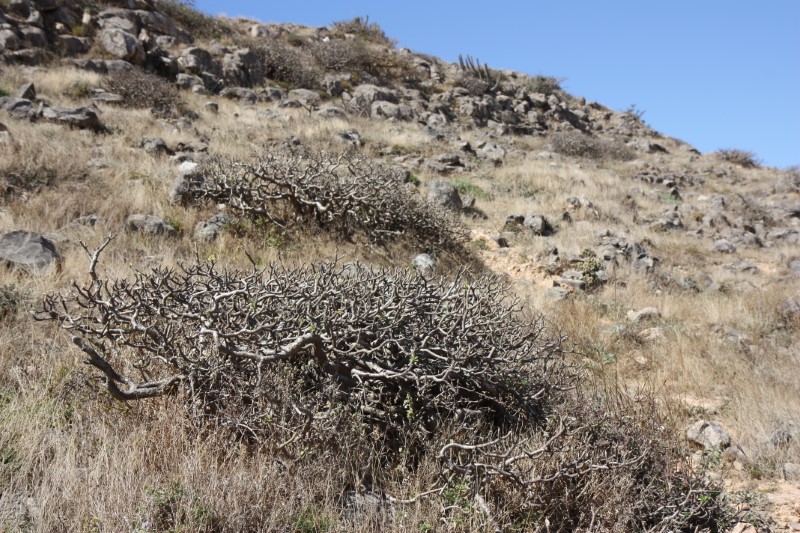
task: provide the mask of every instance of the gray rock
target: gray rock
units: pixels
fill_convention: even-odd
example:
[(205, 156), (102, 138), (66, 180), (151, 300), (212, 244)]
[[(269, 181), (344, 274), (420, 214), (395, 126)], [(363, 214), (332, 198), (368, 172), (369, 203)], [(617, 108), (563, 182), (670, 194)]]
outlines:
[(524, 226), (529, 229), (532, 234), (538, 236), (548, 236), (553, 234), (553, 228), (547, 218), (541, 215), (531, 214), (525, 217)]
[(370, 111), (370, 116), (373, 118), (400, 118), (400, 109), (398, 104), (385, 101), (376, 101), (371, 104)]
[(4, 124), (0, 123), (0, 146), (5, 145), (9, 145), (13, 142), (13, 138), (7, 128)]
[(794, 276), (799, 277), (800, 277), (800, 259), (795, 259), (791, 261), (790, 261), (788, 266), (790, 271)]
[(56, 38), (57, 45), (56, 45), (61, 54), (66, 57), (74, 57), (88, 52), (92, 43), (91, 39), (84, 37), (78, 37), (70, 35), (58, 35)]
[(655, 320), (661, 317), (660, 311), (654, 307), (648, 307), (640, 310), (639, 311), (629, 310), (626, 315), (629, 321), (635, 323), (639, 323), (648, 320)]
[(235, 99), (245, 101), (249, 103), (256, 103), (257, 99), (257, 95), (254, 91), (241, 87), (233, 87), (224, 89), (220, 92), (220, 96), (230, 99)]
[(19, 29), (24, 45), (30, 48), (45, 48), (47, 45), (47, 35), (42, 29), (32, 26), (24, 26)]
[(186, 89), (191, 89), (196, 86), (204, 87), (203, 79), (196, 75), (181, 73), (176, 76), (176, 84), (179, 88)]
[(729, 241), (725, 239), (719, 239), (714, 242), (713, 246), (713, 250), (717, 252), (729, 254), (735, 253), (736, 249), (735, 245)]
[(100, 31), (97, 39), (101, 46), (109, 53), (122, 60), (139, 65), (143, 64), (146, 56), (142, 43), (138, 41), (135, 36), (125, 31), (117, 29), (109, 29)]
[(196, 75), (200, 75), (204, 72), (212, 72), (216, 70), (212, 56), (207, 50), (197, 47), (189, 47), (181, 51), (181, 55), (177, 60), (179, 67), (183, 72)]
[(16, 97), (21, 99), (36, 100), (36, 91), (35, 87), (33, 83), (27, 83), (22, 85), (18, 91)]
[(227, 82), (235, 85), (248, 87), (262, 85), (264, 82), (264, 75), (263, 68), (258, 56), (249, 49), (245, 48), (235, 50), (231, 53), (225, 54), (222, 61), (223, 77)]
[(165, 141), (160, 138), (143, 138), (140, 142), (140, 147), (144, 149), (148, 153), (152, 155), (168, 155), (172, 153)]
[(153, 215), (141, 214), (134, 214), (129, 216), (126, 222), (126, 229), (131, 232), (136, 233), (140, 233), (148, 235), (155, 235), (173, 237), (177, 235), (177, 230), (172, 226), (159, 217)]
[(204, 242), (211, 242), (217, 239), (218, 236), (225, 226), (231, 222), (231, 217), (225, 213), (220, 213), (213, 216), (208, 220), (204, 222), (199, 222), (194, 229), (194, 238), (199, 241)]
[(562, 287), (552, 287), (545, 290), (545, 295), (548, 299), (556, 301), (564, 300), (568, 299), (570, 295), (570, 291)]
[(435, 272), (436, 262), (434, 258), (428, 254), (423, 253), (416, 256), (412, 261), (412, 265), (422, 276), (427, 278), (432, 276)]
[(494, 166), (500, 166), (505, 158), (506, 150), (496, 143), (482, 143), (478, 145), (476, 152), (479, 159), (485, 159), (490, 161), (496, 165)]
[(427, 197), (428, 201), (452, 211), (460, 211), (463, 207), (462, 201), (458, 191), (449, 181), (438, 180), (429, 184)]
[(20, 49), (20, 41), (16, 33), (9, 29), (0, 29), (0, 50), (5, 50), (12, 51)]
[(34, 232), (22, 231), (14, 231), (0, 236), (0, 260), (11, 266), (22, 268), (34, 272), (38, 272), (60, 262), (61, 257), (52, 241)]
[(337, 133), (337, 137), (341, 142), (357, 147), (363, 146), (363, 142), (359, 132), (355, 129), (350, 129), (348, 130), (344, 130)]
[(586, 282), (580, 279), (568, 278), (559, 278), (554, 280), (554, 286), (558, 287), (563, 286), (567, 286), (577, 290), (585, 290), (587, 285)]
[(173, 182), (173, 185), (168, 198), (170, 204), (177, 204), (184, 205), (189, 202), (192, 190), (198, 180), (202, 180), (201, 176), (195, 172), (198, 166), (197, 163), (187, 161), (178, 166), (178, 172)]
[(686, 432), (686, 436), (689, 441), (706, 449), (710, 449), (723, 450), (731, 445), (731, 441), (730, 437), (720, 425), (714, 422), (703, 420), (699, 420), (690, 426)]
[(302, 89), (294, 89), (289, 91), (288, 98), (299, 102), (305, 106), (310, 107), (316, 107), (320, 103), (321, 99), (320, 95), (315, 91), (300, 88)]
[(217, 103), (213, 102), (206, 102), (205, 106), (204, 104), (204, 109), (209, 112), (215, 114), (217, 114), (219, 110), (219, 106)]
[(790, 463), (784, 463), (783, 468), (783, 476), (786, 481), (796, 482), (800, 482), (800, 464)]
[(56, 108), (44, 107), (41, 114), (44, 119), (53, 122), (67, 126), (80, 129), (88, 129), (98, 132), (104, 129), (96, 113), (91, 109), (86, 107), (74, 108)]
[(330, 119), (333, 118), (344, 118), (348, 115), (340, 108), (335, 106), (328, 106), (317, 111), (316, 110), (316, 114), (321, 117)]

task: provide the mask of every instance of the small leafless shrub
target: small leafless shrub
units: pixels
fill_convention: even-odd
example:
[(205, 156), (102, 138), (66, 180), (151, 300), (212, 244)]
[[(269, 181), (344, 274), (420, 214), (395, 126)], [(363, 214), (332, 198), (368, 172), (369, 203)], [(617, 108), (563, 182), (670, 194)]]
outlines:
[(196, 38), (205, 39), (217, 39), (228, 36), (234, 31), (223, 19), (205, 14), (196, 8), (194, 0), (161, 0), (158, 4), (158, 9), (166, 15), (173, 19), (176, 24)]
[(528, 79), (526, 85), (527, 90), (532, 93), (541, 93), (546, 95), (555, 94), (559, 94), (563, 92), (561, 85), (565, 79), (541, 75), (537, 75)]
[(404, 172), (373, 164), (368, 160), (351, 154), (303, 153), (285, 151), (266, 154), (255, 164), (216, 160), (208, 164), (190, 185), (189, 197), (196, 202), (223, 203), (247, 216), (266, 219), (283, 228), (294, 222), (311, 223), (349, 238), (358, 233), (366, 235), (374, 242), (381, 243), (403, 237), (434, 249), (460, 250), (466, 236), (465, 230), (451, 214), (422, 200), (407, 182)]
[(358, 16), (350, 20), (337, 22), (331, 24), (331, 29), (334, 33), (343, 34), (350, 34), (355, 36), (364, 40), (388, 45), (392, 44), (391, 40), (388, 38), (382, 28), (375, 22), (370, 23), (368, 16), (363, 18)]
[(455, 82), (456, 85), (465, 89), (473, 96), (480, 97), (491, 89), (492, 85), (490, 82), (484, 79), (467, 74), (462, 74)]
[(753, 152), (739, 149), (720, 149), (715, 153), (717, 157), (724, 161), (746, 168), (759, 168), (761, 163), (757, 156)]
[(575, 157), (583, 157), (591, 159), (601, 159), (606, 158), (616, 160), (632, 160), (635, 156), (633, 151), (621, 143), (614, 141), (604, 141), (581, 133), (565, 132), (558, 132), (550, 136), (550, 142), (554, 151), (560, 154)]
[[(311, 461), (327, 460), (342, 471), (340, 493), (364, 484), (395, 507), (431, 496), (441, 499), (444, 516), (454, 520), (462, 513), (482, 515), (485, 526), (502, 529), (567, 531), (605, 529), (660, 531), (691, 531), (728, 525), (718, 488), (680, 463), (682, 452), (650, 397), (635, 398), (581, 387), (581, 373), (563, 360), (560, 339), (547, 333), (541, 318), (525, 316), (502, 283), (491, 277), (430, 280), (406, 270), (373, 270), (357, 265), (218, 271), (213, 264), (194, 264), (175, 270), (159, 269), (118, 280), (104, 279), (97, 271), (99, 254), (108, 241), (91, 255), (90, 278), (69, 293), (46, 297), (39, 318), (58, 321), (88, 358), (84, 361), (104, 375), (108, 392), (123, 402), (176, 393), (196, 427), (222, 431), (295, 468)], [(419, 464), (438, 464), (438, 482), (407, 500), (384, 493), (387, 476), (411, 476)]]
[(105, 89), (110, 92), (121, 96), (122, 100), (118, 105), (131, 108), (153, 108), (161, 112), (169, 112), (177, 110), (181, 102), (179, 94), (175, 86), (157, 75), (138, 69), (127, 71), (121, 71), (110, 74), (104, 78), (103, 83)]
[(248, 47), (259, 56), (266, 78), (298, 87), (312, 89), (320, 86), (323, 76), (321, 69), (315, 64), (309, 54), (305, 50), (295, 47), (283, 40), (276, 38), (265, 38), (267, 39), (252, 40), (240, 39), (240, 41), (248, 43)]

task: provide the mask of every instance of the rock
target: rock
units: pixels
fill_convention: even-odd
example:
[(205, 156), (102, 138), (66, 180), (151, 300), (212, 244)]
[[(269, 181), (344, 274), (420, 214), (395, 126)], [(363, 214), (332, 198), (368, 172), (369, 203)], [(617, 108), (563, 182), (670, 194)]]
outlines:
[(206, 102), (205, 106), (204, 104), (204, 109), (209, 112), (213, 114), (217, 114), (219, 110), (219, 106), (217, 103), (213, 102)]
[(729, 254), (735, 253), (736, 249), (735, 245), (729, 241), (725, 239), (719, 239), (714, 242), (713, 246), (713, 250), (717, 252)]
[(213, 216), (208, 220), (204, 222), (200, 222), (195, 226), (194, 233), (194, 238), (199, 241), (204, 242), (210, 242), (214, 241), (225, 226), (231, 222), (231, 217), (225, 213), (220, 213)]
[(178, 173), (173, 181), (173, 185), (168, 198), (169, 204), (176, 204), (185, 205), (190, 199), (190, 194), (195, 183), (203, 178), (195, 173), (198, 164), (190, 161), (185, 161), (178, 166)]
[(789, 270), (794, 276), (799, 277), (800, 277), (800, 259), (794, 259), (792, 260), (791, 260), (788, 266), (789, 266)]
[(341, 108), (334, 106), (328, 106), (315, 112), (317, 115), (323, 118), (331, 119), (332, 118), (346, 118), (346, 113)]
[(430, 278), (435, 273), (436, 262), (434, 258), (428, 254), (423, 253), (416, 256), (412, 261), (412, 265), (423, 277)]
[(19, 29), (23, 43), (26, 48), (46, 48), (48, 43), (46, 33), (40, 28), (32, 26), (24, 26)]
[(665, 333), (663, 328), (659, 327), (655, 327), (651, 328), (648, 328), (641, 331), (636, 335), (641, 341), (646, 342), (654, 342), (665, 338)]
[(220, 96), (230, 99), (236, 99), (245, 101), (252, 104), (256, 103), (257, 99), (257, 95), (254, 91), (241, 87), (225, 88), (220, 92)]
[(462, 201), (458, 191), (449, 181), (438, 180), (429, 184), (427, 197), (428, 201), (451, 211), (460, 211), (463, 207)]
[(567, 278), (558, 278), (553, 281), (555, 287), (566, 286), (571, 287), (577, 290), (585, 290), (587, 285), (586, 282), (581, 279)]
[(145, 150), (148, 153), (152, 155), (171, 155), (172, 153), (164, 140), (160, 138), (143, 138), (140, 142), (139, 146)]
[(136, 65), (140, 65), (144, 63), (146, 55), (142, 43), (137, 40), (135, 36), (125, 31), (117, 29), (107, 29), (100, 32), (97, 39), (100, 44), (106, 51), (120, 59), (124, 60)]
[(454, 171), (460, 171), (465, 169), (466, 167), (459, 154), (455, 153), (446, 153), (444, 154), (440, 154), (426, 161), (426, 166), (432, 170), (441, 174), (448, 174)]
[(320, 95), (315, 91), (300, 88), (302, 89), (294, 89), (289, 91), (288, 96), (289, 99), (297, 101), (307, 107), (317, 107), (321, 100)]
[(262, 85), (264, 82), (264, 74), (262, 65), (257, 55), (247, 48), (243, 48), (224, 55), (222, 62), (222, 71), (223, 77), (227, 82), (235, 85), (249, 87)]
[(382, 118), (386, 119), (391, 118), (400, 118), (400, 109), (398, 104), (385, 101), (376, 101), (371, 104), (370, 113), (371, 118)]
[(14, 31), (7, 29), (0, 29), (0, 50), (14, 51), (20, 49), (20, 41), (17, 35)]
[(506, 217), (505, 225), (507, 228), (512, 229), (520, 227), (524, 224), (525, 219), (525, 215), (510, 215)]
[(691, 442), (707, 449), (723, 450), (731, 445), (731, 440), (729, 436), (721, 426), (717, 423), (704, 420), (699, 420), (693, 424), (687, 429), (686, 434), (687, 439)]
[(16, 96), (17, 99), (36, 100), (36, 92), (35, 87), (33, 83), (26, 83), (21, 86), (18, 90)]
[(800, 464), (792, 463), (784, 463), (783, 468), (783, 476), (786, 481), (796, 482), (800, 482)]
[(180, 88), (191, 90), (194, 86), (204, 87), (203, 79), (196, 75), (193, 75), (181, 73), (176, 76), (175, 84)]
[(629, 321), (635, 323), (639, 323), (648, 320), (654, 320), (660, 318), (660, 313), (658, 309), (653, 307), (648, 307), (640, 310), (639, 311), (629, 310), (626, 315)]
[(564, 288), (560, 287), (550, 287), (545, 292), (545, 296), (549, 299), (555, 301), (565, 300), (569, 298), (570, 294), (570, 291)]
[(748, 523), (743, 522), (739, 522), (731, 529), (729, 533), (758, 533), (758, 529), (754, 526)]
[(344, 130), (337, 133), (337, 137), (340, 141), (353, 146), (358, 147), (362, 146), (363, 142), (359, 132), (355, 129), (350, 129), (348, 130)]
[(34, 272), (38, 272), (60, 262), (61, 257), (52, 241), (34, 232), (22, 231), (14, 231), (0, 236), (0, 259), (11, 266), (18, 267)]
[(554, 231), (553, 227), (547, 219), (542, 215), (530, 214), (525, 217), (524, 226), (529, 229), (532, 234), (538, 236), (547, 236), (552, 235)]
[(183, 72), (196, 75), (200, 75), (205, 72), (213, 72), (215, 68), (212, 56), (208, 51), (198, 47), (188, 47), (181, 51), (181, 55), (177, 60), (179, 67)]
[(491, 161), (496, 166), (501, 166), (506, 154), (506, 150), (498, 144), (492, 143), (482, 143), (477, 146), (476, 154), (479, 159), (485, 159)]
[(13, 142), (13, 138), (7, 128), (4, 124), (0, 123), (0, 146), (5, 145), (9, 145)]
[(86, 107), (74, 108), (56, 108), (44, 107), (42, 110), (42, 117), (46, 120), (79, 129), (88, 129), (97, 132), (104, 130), (104, 128), (95, 112), (91, 109)]
[(126, 229), (131, 232), (149, 235), (161, 235), (171, 237), (177, 236), (177, 230), (172, 226), (157, 216), (144, 214), (133, 214), (128, 217), (126, 224)]

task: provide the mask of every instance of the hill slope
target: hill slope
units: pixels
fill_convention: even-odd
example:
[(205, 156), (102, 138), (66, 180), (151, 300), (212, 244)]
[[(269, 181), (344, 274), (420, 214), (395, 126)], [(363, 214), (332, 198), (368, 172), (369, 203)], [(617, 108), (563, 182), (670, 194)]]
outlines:
[[(739, 521), (778, 531), (798, 522), (800, 343), (800, 175), (759, 166), (753, 155), (733, 150), (708, 155), (648, 127), (633, 109), (621, 113), (562, 91), (555, 79), (493, 69), (467, 56), (456, 65), (394, 46), (378, 26), (359, 19), (317, 28), (212, 18), (172, 1), (86, 2), (25, 0), (0, 3), (0, 185), (0, 256), (8, 268), (0, 272), (0, 524), (31, 530), (432, 530), (550, 529), (724, 529)], [(64, 328), (95, 342), (120, 379), (70, 341)], [(193, 296), (208, 288), (215, 304), (192, 315)], [(89, 257), (111, 232), (115, 235), (100, 255), (93, 282)], [(268, 380), (261, 390), (263, 361), (285, 360)], [(294, 356), (324, 353), (316, 370)], [(233, 273), (221, 277), (203, 270), (209, 261)], [(137, 291), (113, 282), (140, 279)]]

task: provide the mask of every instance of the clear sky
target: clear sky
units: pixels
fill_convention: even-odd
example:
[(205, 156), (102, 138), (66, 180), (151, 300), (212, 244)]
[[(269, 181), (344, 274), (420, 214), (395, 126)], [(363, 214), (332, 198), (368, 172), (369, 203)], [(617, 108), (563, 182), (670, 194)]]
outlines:
[(491, 67), (566, 78), (562, 86), (575, 96), (583, 96), (620, 111), (632, 105), (645, 112), (644, 120), (659, 132), (684, 140), (706, 153), (723, 147), (754, 151), (766, 165), (780, 167), (800, 165), (800, 0), (675, 0), (655, 2), (644, 0), (609, 0), (429, 1), (410, 0), (376, 1), (297, 0), (284, 2), (196, 0), (196, 7), (210, 14), (244, 16), (266, 22), (289, 22), (317, 26), (361, 16), (377, 23), (402, 46), (455, 62), (459, 54), (474, 56)]

